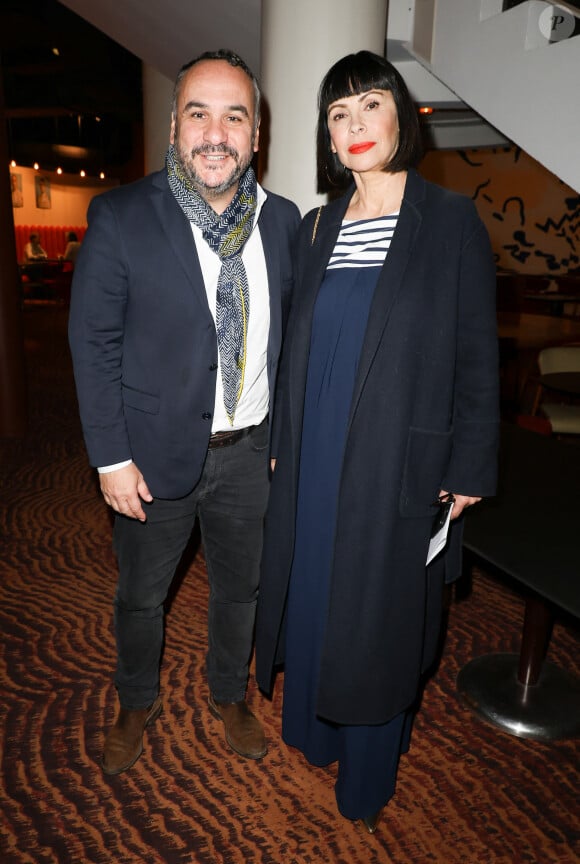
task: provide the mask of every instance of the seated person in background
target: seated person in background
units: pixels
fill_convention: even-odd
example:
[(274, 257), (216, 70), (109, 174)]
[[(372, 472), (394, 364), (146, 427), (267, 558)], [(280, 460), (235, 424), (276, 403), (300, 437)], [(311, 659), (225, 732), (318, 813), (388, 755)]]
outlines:
[(71, 231), (66, 234), (67, 244), (62, 259), (65, 261), (70, 261), (74, 264), (76, 260), (78, 252), (80, 248), (80, 241), (79, 241), (76, 233)]
[(36, 261), (47, 259), (47, 254), (40, 244), (40, 239), (38, 233), (30, 233), (29, 242), (25, 245), (24, 254), (25, 262)]

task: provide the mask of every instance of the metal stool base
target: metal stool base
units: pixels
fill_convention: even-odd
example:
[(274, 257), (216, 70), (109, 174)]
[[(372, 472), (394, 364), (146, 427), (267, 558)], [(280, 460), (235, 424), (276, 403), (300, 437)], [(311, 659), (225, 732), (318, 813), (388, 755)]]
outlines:
[(460, 672), (457, 679), (458, 690), (466, 704), (483, 719), (515, 736), (542, 741), (550, 741), (573, 737), (580, 735), (580, 683), (568, 673), (549, 663), (544, 663), (537, 685), (525, 687), (518, 679), (519, 654), (491, 654), (471, 660)]

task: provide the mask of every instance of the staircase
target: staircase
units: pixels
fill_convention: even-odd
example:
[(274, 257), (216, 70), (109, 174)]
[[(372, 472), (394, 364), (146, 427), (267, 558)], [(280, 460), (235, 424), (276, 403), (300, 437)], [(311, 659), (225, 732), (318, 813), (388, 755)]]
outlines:
[(395, 7), (400, 3), (413, 13), (412, 35), (404, 49), (463, 103), (469, 106), (489, 124), (545, 166), (568, 185), (580, 192), (580, 92), (578, 82), (580, 75), (580, 12), (574, 3), (551, 4), (537, 0), (423, 0), (396, 0)]

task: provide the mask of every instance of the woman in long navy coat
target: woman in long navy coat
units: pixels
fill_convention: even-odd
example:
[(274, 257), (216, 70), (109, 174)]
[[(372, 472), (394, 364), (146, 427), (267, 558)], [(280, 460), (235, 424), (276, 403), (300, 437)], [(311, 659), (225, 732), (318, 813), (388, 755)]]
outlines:
[[(276, 461), (266, 524), (256, 643), (257, 677), (262, 690), (270, 692), (276, 664), (284, 663), (283, 738), (318, 766), (338, 762), (336, 794), (339, 811), (349, 819), (361, 819), (372, 834), (381, 811), (394, 792), (399, 755), (408, 747), (411, 722), (423, 673), (434, 660), (440, 623), (443, 583), (458, 576), (462, 510), (495, 491), (498, 432), (498, 387), (494, 265), (488, 237), (471, 201), (427, 182), (412, 168), (420, 156), (420, 135), (415, 107), (399, 74), (385, 59), (366, 51), (343, 58), (327, 74), (319, 91), (318, 170), (336, 184), (346, 178), (351, 184), (344, 196), (304, 218), (298, 243), (298, 278), (283, 355), (274, 428)], [(426, 567), (429, 538), (439, 496), (455, 495), (448, 549)]]

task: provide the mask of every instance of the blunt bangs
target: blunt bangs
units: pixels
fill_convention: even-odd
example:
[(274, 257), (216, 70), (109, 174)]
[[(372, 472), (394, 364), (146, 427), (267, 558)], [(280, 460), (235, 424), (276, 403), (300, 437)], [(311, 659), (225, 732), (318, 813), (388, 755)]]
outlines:
[(352, 178), (352, 172), (344, 167), (336, 155), (331, 152), (331, 141), (328, 126), (328, 109), (336, 100), (374, 90), (390, 91), (395, 103), (399, 124), (399, 145), (391, 162), (383, 169), (391, 174), (413, 167), (419, 162), (422, 154), (421, 135), (417, 111), (402, 77), (392, 64), (381, 56), (368, 51), (361, 51), (341, 58), (328, 72), (320, 85), (318, 97), (317, 158), (318, 192), (326, 192), (347, 186)]
[(319, 109), (327, 112), (330, 105), (340, 99), (376, 89), (391, 90), (391, 84), (384, 73), (384, 69), (374, 61), (375, 56), (369, 52), (359, 52), (358, 54), (350, 55), (337, 62), (326, 76), (321, 85), (319, 93)]

